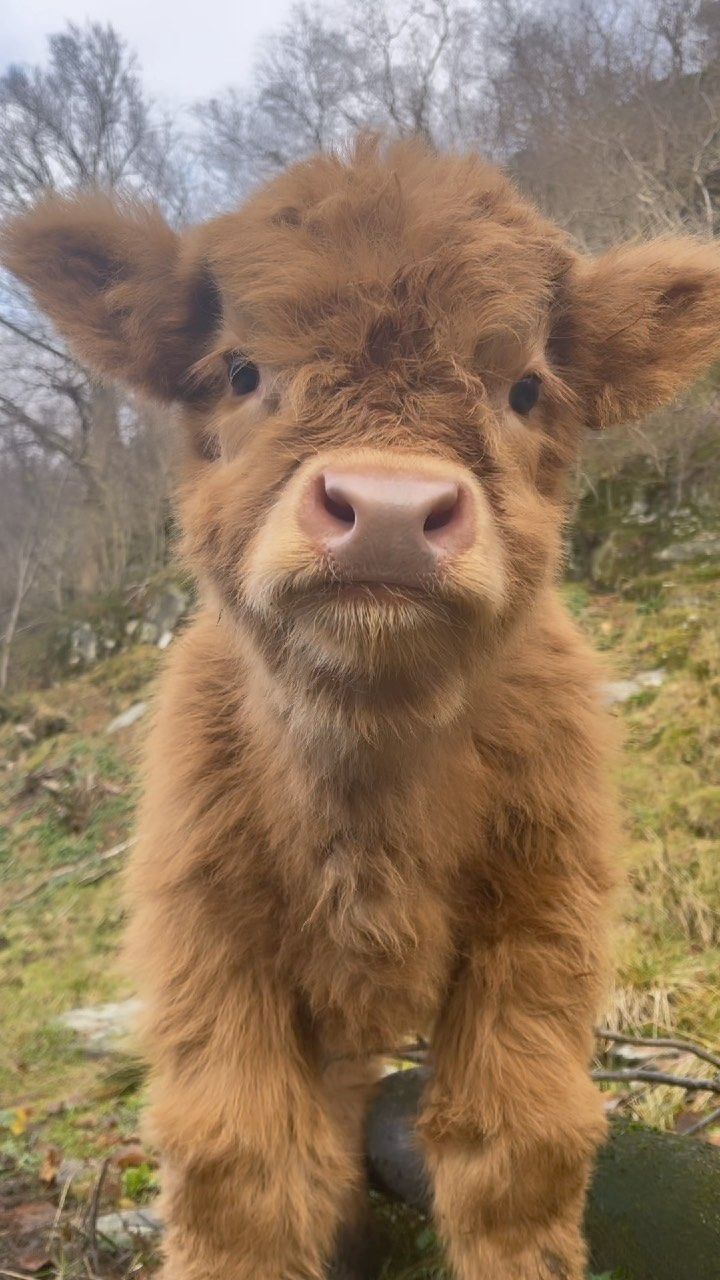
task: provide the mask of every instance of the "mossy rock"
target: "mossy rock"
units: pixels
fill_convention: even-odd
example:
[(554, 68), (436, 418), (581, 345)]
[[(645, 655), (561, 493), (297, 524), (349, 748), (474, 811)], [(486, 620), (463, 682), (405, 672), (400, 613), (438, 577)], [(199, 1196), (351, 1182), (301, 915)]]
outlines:
[[(610, 1272), (626, 1280), (716, 1280), (720, 1272), (720, 1151), (698, 1140), (661, 1133), (638, 1126), (613, 1123), (608, 1143), (600, 1150), (588, 1200), (586, 1231), (591, 1253), (591, 1269), (598, 1273)], [(420, 1213), (427, 1211), (429, 1198), (421, 1156), (414, 1138), (414, 1125), (425, 1073), (417, 1069), (390, 1075), (383, 1081), (367, 1124), (367, 1151), (373, 1183), (382, 1193), (403, 1201)]]
[(720, 1272), (720, 1150), (694, 1139), (632, 1126), (613, 1126), (610, 1139), (600, 1152), (588, 1200), (586, 1226), (593, 1264), (598, 1271), (611, 1270), (630, 1280), (716, 1280)]

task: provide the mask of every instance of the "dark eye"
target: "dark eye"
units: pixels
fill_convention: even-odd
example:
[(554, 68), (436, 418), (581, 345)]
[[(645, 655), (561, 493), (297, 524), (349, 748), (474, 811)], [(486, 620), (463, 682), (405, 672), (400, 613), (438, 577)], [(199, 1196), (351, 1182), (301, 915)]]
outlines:
[(256, 365), (241, 353), (233, 353), (228, 359), (228, 376), (230, 384), (235, 395), (244, 396), (252, 393), (258, 388), (260, 381), (260, 374)]
[(528, 374), (513, 385), (510, 390), (509, 397), (509, 403), (512, 410), (522, 416), (527, 415), (537, 403), (540, 393), (541, 380), (538, 374)]

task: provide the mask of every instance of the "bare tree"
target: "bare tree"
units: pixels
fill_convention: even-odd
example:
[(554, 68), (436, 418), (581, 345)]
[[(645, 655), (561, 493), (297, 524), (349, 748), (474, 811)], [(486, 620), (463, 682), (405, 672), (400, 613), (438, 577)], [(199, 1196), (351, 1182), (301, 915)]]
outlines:
[(720, 63), (707, 26), (713, 14), (694, 0), (606, 0), (602, 2), (559, 0), (549, 6), (529, 8), (514, 0), (501, 0), (494, 12), (494, 43), (503, 53), (494, 82), (498, 146), (519, 178), (549, 211), (591, 247), (601, 247), (622, 235), (688, 230), (714, 235), (717, 197), (720, 193)]
[(248, 91), (236, 89), (197, 105), (200, 161), (208, 174), (213, 197), (223, 203), (233, 202), (260, 178), (301, 156), (335, 147), (361, 129), (381, 129), (401, 136), (418, 135), (445, 145), (477, 139), (484, 133), (484, 97), (489, 59), (483, 47), (484, 10), (467, 7), (454, 0), (363, 0), (358, 4), (322, 9), (297, 5), (284, 25), (264, 45)]
[(60, 511), (69, 471), (67, 464), (51, 471), (34, 459), (20, 456), (14, 459), (7, 459), (0, 472), (0, 494), (2, 498), (2, 522), (3, 562), (0, 578), (0, 615), (3, 621), (0, 636), (0, 691), (7, 688), (12, 648), (24, 608), (39, 579), (61, 561), (65, 533)]
[[(187, 204), (186, 184), (173, 131), (143, 92), (135, 59), (113, 28), (92, 24), (82, 28), (70, 24), (64, 32), (49, 37), (49, 58), (46, 67), (10, 67), (0, 80), (0, 211), (11, 213), (34, 201), (43, 192), (89, 187), (136, 193), (162, 203), (172, 218), (181, 218)], [(17, 287), (0, 278), (0, 442), (29, 441), (48, 456), (60, 457), (74, 468), (82, 487), (85, 531), (78, 552), (78, 582), (82, 591), (92, 594), (102, 582), (111, 487), (118, 483), (118, 459), (126, 450), (137, 415), (127, 413), (118, 394), (87, 375)]]

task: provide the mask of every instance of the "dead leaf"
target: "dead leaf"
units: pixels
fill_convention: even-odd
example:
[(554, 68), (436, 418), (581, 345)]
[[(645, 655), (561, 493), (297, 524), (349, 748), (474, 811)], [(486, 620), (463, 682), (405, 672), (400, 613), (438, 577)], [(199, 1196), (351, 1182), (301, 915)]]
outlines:
[(19, 1265), (25, 1270), (33, 1274), (35, 1274), (54, 1265), (46, 1250), (36, 1250), (21, 1255), (18, 1259)]
[(56, 1209), (49, 1201), (36, 1200), (21, 1203), (12, 1207), (7, 1213), (6, 1217), (7, 1225), (21, 1234), (26, 1234), (49, 1225), (54, 1220)]
[(53, 1186), (57, 1178), (57, 1173), (62, 1161), (62, 1156), (58, 1147), (50, 1146), (46, 1149), (39, 1172), (39, 1178), (46, 1186)]
[(150, 1162), (149, 1158), (143, 1147), (138, 1144), (129, 1144), (121, 1148), (116, 1154), (114, 1158), (117, 1165), (121, 1170), (129, 1168), (135, 1168)]

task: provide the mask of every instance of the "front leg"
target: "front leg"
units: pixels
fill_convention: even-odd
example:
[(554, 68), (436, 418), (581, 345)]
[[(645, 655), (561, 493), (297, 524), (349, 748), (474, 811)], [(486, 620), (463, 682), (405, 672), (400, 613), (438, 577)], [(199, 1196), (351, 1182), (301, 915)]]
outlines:
[(283, 993), (234, 975), (215, 1005), (204, 1042), (185, 1045), (173, 1068), (163, 1053), (155, 1075), (150, 1113), (151, 1130), (161, 1152), (164, 1210), (167, 1223), (164, 1280), (323, 1280), (343, 1222), (353, 1213), (362, 1175), (360, 1136), (338, 1111), (334, 1085), (299, 1048)]
[(304, 1025), (292, 990), (280, 979), (273, 965), (244, 944), (247, 930), (226, 928), (218, 898), (212, 915), (201, 893), (177, 890), (145, 895), (136, 905), (131, 943), (136, 960), (145, 959), (142, 989), (145, 1000), (145, 1048), (152, 1067), (150, 1134), (160, 1151), (166, 1233), (163, 1280), (323, 1280), (342, 1226), (353, 1217), (362, 1183), (362, 1112), (368, 1084), (360, 1075), (323, 1070), (322, 1056), (310, 1027)]
[(427, 1092), (421, 1126), (434, 1188), (435, 1213), (457, 1280), (580, 1280), (585, 1274), (586, 1253), (581, 1228), (586, 1186), (594, 1153), (605, 1132), (600, 1096), (587, 1073), (601, 966), (597, 952), (598, 920), (584, 918), (568, 931), (568, 894), (559, 903), (471, 950), (436, 1032), (432, 1081)]

